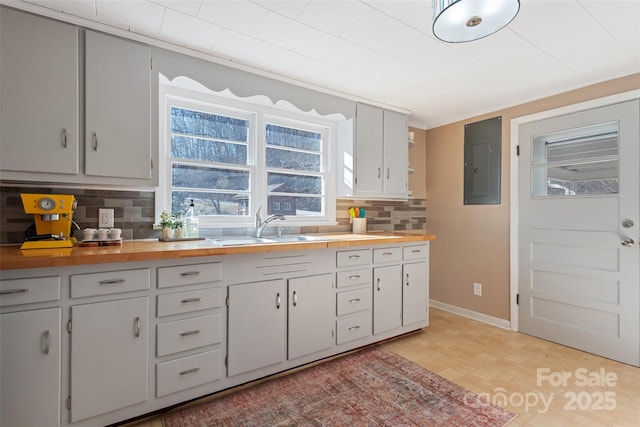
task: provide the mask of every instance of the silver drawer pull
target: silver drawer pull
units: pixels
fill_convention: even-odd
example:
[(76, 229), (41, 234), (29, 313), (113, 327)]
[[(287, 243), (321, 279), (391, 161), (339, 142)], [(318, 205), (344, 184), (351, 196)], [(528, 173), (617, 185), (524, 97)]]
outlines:
[(141, 320), (139, 316), (137, 317), (136, 317), (134, 322), (135, 326), (134, 328), (135, 330), (134, 334), (136, 338), (138, 338), (140, 337), (141, 329)]
[(349, 326), (348, 331), (356, 330), (360, 328), (360, 326), (358, 325), (350, 327)]
[(359, 298), (353, 298), (355, 299), (350, 299), (349, 302), (351, 304), (357, 303), (361, 301), (361, 299)]
[(353, 275), (349, 276), (349, 279), (352, 280), (356, 280), (360, 278), (362, 276), (358, 275)]
[(406, 276), (406, 286), (409, 286), (410, 284), (409, 273), (407, 273)]
[(100, 286), (101, 285), (116, 284), (120, 284), (125, 282), (127, 280), (123, 279), (107, 279), (109, 280), (105, 280), (99, 281)]
[(68, 138), (67, 129), (63, 129), (62, 132), (62, 145), (65, 149), (68, 148)]
[(27, 294), (29, 290), (27, 289), (6, 289), (8, 290), (4, 290), (0, 291), (0, 295), (22, 294)]
[(293, 306), (296, 307), (297, 305), (297, 291), (294, 291), (293, 294)]
[(185, 370), (179, 373), (179, 375), (186, 375), (197, 372), (201, 369), (198, 367), (194, 368), (193, 368)]
[(391, 252), (385, 252), (381, 255), (386, 256), (390, 256), (394, 254)]
[(410, 252), (414, 253), (419, 253), (422, 251), (419, 249), (415, 249)]
[(199, 302), (203, 299), (199, 297), (195, 297), (193, 298), (189, 298), (181, 300), (181, 303), (186, 303)]
[(347, 258), (352, 259), (356, 259), (360, 258), (360, 255), (351, 255)]
[(276, 308), (279, 309), (280, 309), (281, 304), (281, 300), (280, 293), (277, 293), (276, 298)]
[(380, 278), (377, 278), (377, 291), (381, 291)]
[(192, 331), (187, 331), (180, 333), (180, 336), (185, 336), (196, 335), (200, 333), (200, 330), (190, 330)]
[(197, 276), (201, 273), (198, 271), (187, 271), (189, 272), (184, 272), (180, 273), (180, 276), (184, 277), (191, 276)]
[(50, 352), (50, 346), (51, 342), (50, 341), (51, 335), (49, 330), (48, 330), (43, 333), (43, 353), (47, 356)]

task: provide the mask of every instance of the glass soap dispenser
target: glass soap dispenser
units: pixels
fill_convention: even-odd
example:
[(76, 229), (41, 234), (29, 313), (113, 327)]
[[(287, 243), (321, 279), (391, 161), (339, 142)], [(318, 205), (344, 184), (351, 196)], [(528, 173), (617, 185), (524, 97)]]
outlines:
[(186, 229), (188, 238), (199, 237), (199, 219), (195, 212), (195, 206), (192, 198), (190, 204), (185, 216)]

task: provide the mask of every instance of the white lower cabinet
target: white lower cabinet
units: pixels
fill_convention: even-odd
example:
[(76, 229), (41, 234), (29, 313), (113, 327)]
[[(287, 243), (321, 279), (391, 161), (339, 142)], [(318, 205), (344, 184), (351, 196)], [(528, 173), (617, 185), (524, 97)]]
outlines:
[(321, 351), (330, 348), (333, 342), (332, 296), (333, 282), (333, 273), (314, 276), (289, 279), (288, 310), (288, 356), (289, 360)]
[(61, 347), (60, 343), (61, 317), (61, 308), (55, 308), (8, 313), (0, 315), (0, 369), (0, 425), (9, 427), (14, 426), (60, 426), (61, 366)]
[(398, 265), (374, 267), (373, 300), (373, 333), (378, 334), (392, 330), (400, 327), (402, 323), (402, 267)]
[(227, 376), (233, 376), (275, 364), (285, 360), (286, 340), (286, 283), (284, 279), (266, 281), (228, 286), (228, 357)]
[(403, 264), (403, 271), (402, 302), (402, 325), (406, 326), (417, 323), (427, 321), (428, 317), (429, 292), (428, 281), (428, 266), (426, 262)]
[(148, 384), (149, 297), (139, 297), (127, 299), (71, 306), (72, 325), (71, 330), (71, 421), (74, 422), (147, 401), (149, 397)]

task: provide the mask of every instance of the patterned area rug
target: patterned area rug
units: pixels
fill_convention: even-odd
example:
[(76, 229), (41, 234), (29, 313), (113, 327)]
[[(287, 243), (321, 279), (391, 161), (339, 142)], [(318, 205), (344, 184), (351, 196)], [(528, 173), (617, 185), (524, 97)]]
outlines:
[(502, 408), (482, 401), (473, 393), (423, 368), (416, 364), (381, 347), (373, 347), (261, 383), (255, 386), (201, 405), (170, 413), (163, 417), (164, 426), (169, 427), (243, 426), (249, 427), (268, 426), (329, 426), (333, 427), (416, 426), (502, 426), (515, 417), (513, 413)]

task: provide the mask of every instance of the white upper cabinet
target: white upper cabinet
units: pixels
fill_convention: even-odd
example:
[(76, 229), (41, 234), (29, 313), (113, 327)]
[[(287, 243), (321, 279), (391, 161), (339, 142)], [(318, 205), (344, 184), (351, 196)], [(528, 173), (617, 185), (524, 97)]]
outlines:
[(141, 44), (86, 30), (85, 99), (86, 123), (85, 142), (85, 174), (90, 175), (124, 178), (149, 179), (152, 177), (151, 116), (151, 49)]
[(408, 176), (408, 152), (407, 141), (408, 117), (403, 114), (363, 104), (357, 104), (355, 151), (356, 174), (355, 185), (355, 197), (408, 198), (407, 184)]
[(79, 130), (78, 29), (73, 26), (5, 8), (0, 8), (0, 91), (2, 99), (0, 103), (0, 167), (1, 171), (30, 172), (75, 175), (79, 173)]

